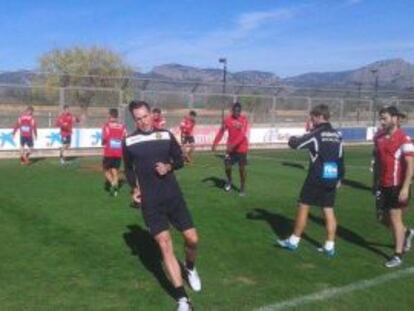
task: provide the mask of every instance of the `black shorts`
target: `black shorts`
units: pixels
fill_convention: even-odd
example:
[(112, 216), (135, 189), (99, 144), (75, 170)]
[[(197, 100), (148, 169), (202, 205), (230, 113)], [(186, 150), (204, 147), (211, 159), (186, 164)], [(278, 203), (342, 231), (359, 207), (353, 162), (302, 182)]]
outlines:
[(224, 164), (227, 166), (233, 165), (237, 163), (241, 166), (247, 165), (247, 155), (248, 154), (244, 153), (232, 152), (234, 153), (226, 154), (224, 160)]
[(33, 139), (32, 137), (27, 137), (21, 136), (20, 139), (20, 143), (21, 147), (24, 147), (25, 145), (31, 148), (34, 146)]
[(194, 136), (190, 135), (184, 135), (182, 136), (181, 137), (181, 141), (182, 145), (189, 144), (194, 144), (195, 142)]
[(102, 163), (102, 165), (103, 169), (107, 170), (110, 169), (119, 169), (121, 165), (121, 158), (111, 157), (104, 157)]
[(322, 184), (305, 181), (305, 182), (300, 193), (299, 202), (307, 205), (323, 207), (334, 207), (335, 203), (336, 193), (336, 186), (327, 186)]
[(394, 186), (390, 187), (381, 187), (376, 199), (376, 205), (377, 209), (387, 210), (394, 209), (399, 209), (407, 207), (409, 204), (410, 199), (411, 195), (411, 188), (410, 190), (410, 194), (408, 200), (404, 202), (400, 202), (399, 200), (399, 196), (401, 188), (401, 186)]
[(61, 136), (62, 145), (70, 145), (71, 143), (71, 135), (67, 136)]
[(170, 224), (178, 230), (182, 232), (194, 227), (191, 215), (188, 209), (184, 200), (180, 195), (176, 197), (156, 205), (149, 205), (143, 204), (141, 208), (144, 220), (152, 236), (155, 236), (161, 232), (169, 229)]

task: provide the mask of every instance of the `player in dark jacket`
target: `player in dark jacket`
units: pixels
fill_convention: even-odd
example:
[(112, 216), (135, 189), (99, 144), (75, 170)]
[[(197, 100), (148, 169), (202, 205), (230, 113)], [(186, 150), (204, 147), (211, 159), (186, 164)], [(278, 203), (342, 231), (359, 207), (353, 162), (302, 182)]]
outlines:
[(310, 160), (308, 174), (301, 190), (293, 234), (287, 239), (277, 241), (281, 247), (293, 250), (298, 247), (301, 236), (305, 229), (309, 212), (310, 206), (318, 206), (322, 208), (326, 224), (327, 237), (325, 245), (319, 250), (330, 256), (335, 255), (335, 246), (334, 242), (336, 233), (336, 228), (337, 224), (333, 208), (335, 203), (336, 189), (339, 187), (344, 176), (344, 163), (342, 138), (340, 133), (333, 128), (329, 122), (330, 113), (327, 105), (318, 105), (311, 110), (310, 115), (314, 127), (312, 131), (300, 137), (291, 137), (288, 143), (291, 148), (296, 149), (305, 149), (309, 150)]

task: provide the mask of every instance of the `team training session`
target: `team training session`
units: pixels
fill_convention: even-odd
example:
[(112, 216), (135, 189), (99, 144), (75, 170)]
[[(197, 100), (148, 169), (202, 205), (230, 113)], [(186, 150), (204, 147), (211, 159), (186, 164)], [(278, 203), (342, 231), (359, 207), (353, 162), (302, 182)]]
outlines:
[(15, 311), (131, 311), (217, 311), (375, 311), (414, 311), (414, 200), (411, 196), (414, 177), (414, 43), (411, 1), (351, 0), (245, 1), (241, 2), (211, 1), (26, 1), (4, 2), (0, 14), (3, 33), (0, 45), (0, 311)]

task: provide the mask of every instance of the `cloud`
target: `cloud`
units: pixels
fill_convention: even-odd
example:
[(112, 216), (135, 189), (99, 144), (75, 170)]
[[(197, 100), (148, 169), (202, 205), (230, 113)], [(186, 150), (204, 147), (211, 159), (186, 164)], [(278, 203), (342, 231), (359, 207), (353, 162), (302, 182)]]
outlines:
[(148, 70), (150, 66), (168, 62), (181, 62), (185, 64), (190, 63), (199, 66), (207, 65), (206, 60), (214, 61), (220, 56), (233, 54), (235, 50), (245, 49), (244, 47), (250, 40), (255, 40), (263, 34), (267, 38), (266, 32), (275, 32), (275, 28), (270, 28), (265, 26), (283, 22), (293, 18), (301, 9), (297, 7), (295, 8), (284, 8), (276, 10), (247, 12), (239, 15), (234, 18), (233, 23), (226, 28), (215, 29), (203, 34), (194, 34), (160, 33), (137, 37), (123, 45), (122, 51), (127, 57), (131, 63), (140, 65), (146, 64), (143, 69)]
[(244, 14), (240, 15), (237, 21), (238, 27), (243, 30), (252, 30), (257, 28), (268, 22), (277, 22), (287, 20), (295, 16), (295, 11), (292, 9), (279, 9), (279, 10), (244, 13)]

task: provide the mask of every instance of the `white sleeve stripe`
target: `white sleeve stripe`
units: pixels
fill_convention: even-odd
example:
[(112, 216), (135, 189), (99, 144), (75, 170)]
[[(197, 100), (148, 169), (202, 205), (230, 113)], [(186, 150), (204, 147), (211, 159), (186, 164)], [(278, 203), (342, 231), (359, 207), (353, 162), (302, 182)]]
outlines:
[(317, 141), (316, 141), (315, 137), (313, 137), (308, 140), (299, 145), (296, 149), (300, 149), (304, 146), (313, 141), (315, 145), (315, 149), (317, 150), (318, 149), (317, 145)]
[(409, 153), (414, 152), (414, 145), (411, 143), (406, 143), (401, 146), (401, 151), (404, 153)]

